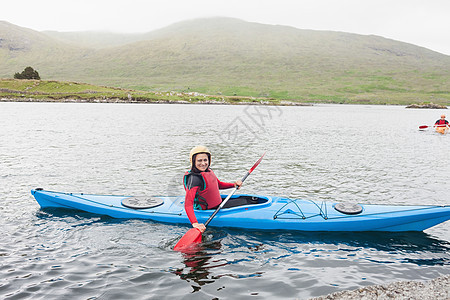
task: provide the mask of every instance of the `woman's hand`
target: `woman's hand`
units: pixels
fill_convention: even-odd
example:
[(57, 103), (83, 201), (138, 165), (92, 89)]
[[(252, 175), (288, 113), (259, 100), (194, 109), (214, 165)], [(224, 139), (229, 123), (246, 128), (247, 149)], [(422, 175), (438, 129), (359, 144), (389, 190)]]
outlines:
[(238, 188), (239, 189), (240, 189), (243, 183), (241, 180), (237, 180), (234, 184), (234, 186)]
[(192, 223), (192, 226), (195, 228), (199, 229), (202, 233), (206, 230), (206, 226), (204, 224), (200, 223)]

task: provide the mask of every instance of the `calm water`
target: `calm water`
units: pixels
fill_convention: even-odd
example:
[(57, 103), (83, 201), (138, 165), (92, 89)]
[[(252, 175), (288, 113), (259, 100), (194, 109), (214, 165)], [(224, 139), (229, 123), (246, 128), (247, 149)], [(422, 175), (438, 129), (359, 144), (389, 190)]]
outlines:
[(121, 220), (68, 210), (41, 210), (28, 191), (36, 187), (59, 191), (110, 194), (178, 195), (183, 193), (182, 176), (188, 165), (188, 152), (195, 144), (206, 144), (213, 153), (213, 167), (220, 180), (231, 181), (241, 178), (263, 152), (267, 151), (266, 157), (245, 183), (242, 192), (340, 202), (450, 205), (449, 187), (450, 169), (450, 135), (442, 136), (430, 131), (418, 131), (419, 124), (431, 125), (442, 113), (437, 110), (408, 110), (403, 107), (322, 105), (306, 107), (217, 106), (183, 105), (4, 103), (0, 103), (0, 225), (2, 229), (0, 248), (0, 299), (141, 299), (182, 298), (186, 299), (239, 298), (306, 298), (364, 286), (402, 280), (427, 280), (450, 273), (450, 221), (421, 233), (351, 233), (341, 234), (280, 232), (276, 233), (209, 228), (200, 254), (189, 256), (170, 250), (188, 228), (137, 220)]

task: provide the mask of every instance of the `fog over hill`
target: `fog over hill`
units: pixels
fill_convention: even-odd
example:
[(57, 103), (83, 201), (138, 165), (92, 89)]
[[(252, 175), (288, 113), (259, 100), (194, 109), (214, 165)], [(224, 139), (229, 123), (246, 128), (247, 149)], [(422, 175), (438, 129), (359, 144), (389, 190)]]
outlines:
[(0, 21), (0, 77), (7, 78), (29, 65), (38, 70), (43, 79), (68, 80), (132, 88), (161, 90), (196, 91), (212, 94), (266, 96), (290, 99), (328, 101), (339, 101), (348, 98), (364, 101), (376, 99), (380, 102), (386, 96), (414, 100), (418, 98), (443, 102), (450, 101), (450, 57), (425, 48), (373, 35), (369, 36), (340, 32), (305, 30), (284, 26), (268, 25), (227, 18), (211, 18), (180, 22), (162, 29), (143, 34), (121, 34), (94, 32), (38, 32)]

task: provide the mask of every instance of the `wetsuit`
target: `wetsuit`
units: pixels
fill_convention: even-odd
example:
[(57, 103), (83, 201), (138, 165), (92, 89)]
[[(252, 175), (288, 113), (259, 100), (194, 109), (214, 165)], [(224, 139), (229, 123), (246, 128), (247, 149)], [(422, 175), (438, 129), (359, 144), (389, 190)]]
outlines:
[(193, 209), (215, 209), (221, 204), (222, 200), (219, 189), (226, 189), (234, 187), (234, 183), (230, 183), (220, 182), (212, 170), (208, 168), (208, 171), (197, 173), (187, 172), (184, 177), (184, 186), (186, 191), (185, 202), (185, 209), (188, 217), (191, 223), (197, 223), (197, 220)]
[(450, 123), (446, 120), (444, 119), (440, 119), (436, 121), (435, 124), (436, 125), (439, 127), (444, 127), (444, 126), (449, 124)]

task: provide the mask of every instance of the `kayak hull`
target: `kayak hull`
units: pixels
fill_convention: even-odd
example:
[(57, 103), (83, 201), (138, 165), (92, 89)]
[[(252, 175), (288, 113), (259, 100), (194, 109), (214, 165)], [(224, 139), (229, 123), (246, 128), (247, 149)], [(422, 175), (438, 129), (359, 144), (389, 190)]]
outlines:
[[(450, 206), (413, 206), (391, 205), (376, 205), (360, 204), (361, 212), (356, 213), (352, 212), (346, 213), (341, 212), (336, 209), (337, 203), (275, 197), (251, 195), (234, 195), (229, 201), (236, 201), (241, 197), (254, 197), (258, 203), (221, 209), (214, 219), (210, 222), (209, 226), (266, 230), (321, 231), (421, 231), (446, 221), (450, 219)], [(54, 192), (42, 190), (31, 190), (32, 194), (42, 208), (57, 208), (74, 209), (115, 218), (128, 219), (145, 219), (160, 222), (176, 224), (190, 224), (184, 209), (184, 196), (172, 197), (152, 197), (158, 199), (158, 205), (153, 207), (138, 209), (123, 206), (124, 201), (134, 196), (102, 195), (94, 195)], [(199, 222), (204, 223), (215, 210), (195, 210), (196, 216)]]
[(449, 130), (449, 127), (445, 126), (438, 126), (435, 128), (436, 132), (437, 132), (441, 134), (447, 134)]

